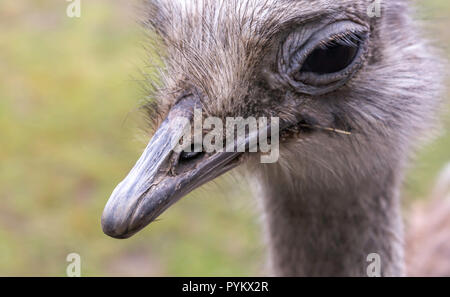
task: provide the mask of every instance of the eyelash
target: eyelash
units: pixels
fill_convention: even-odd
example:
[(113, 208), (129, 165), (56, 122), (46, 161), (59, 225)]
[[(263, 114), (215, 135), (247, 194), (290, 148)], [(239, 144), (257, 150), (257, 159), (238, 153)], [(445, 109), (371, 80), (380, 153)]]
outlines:
[(359, 45), (365, 40), (362, 37), (363, 34), (360, 32), (347, 32), (343, 33), (332, 35), (328, 41), (321, 41), (321, 43), (312, 50), (319, 49), (326, 49), (331, 46), (336, 45), (341, 45), (351, 47), (359, 47)]

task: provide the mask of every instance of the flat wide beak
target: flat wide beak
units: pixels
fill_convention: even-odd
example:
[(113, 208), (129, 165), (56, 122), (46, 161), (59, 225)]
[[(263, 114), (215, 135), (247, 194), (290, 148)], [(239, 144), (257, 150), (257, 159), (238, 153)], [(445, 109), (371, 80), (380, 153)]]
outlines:
[(117, 187), (112, 194), (104, 210), (102, 218), (102, 226), (104, 233), (112, 237), (124, 239), (132, 236), (153, 221), (168, 208), (190, 192), (237, 166), (237, 160), (242, 153), (223, 152), (208, 154), (203, 154), (190, 163), (179, 166), (180, 154), (176, 153), (174, 149), (179, 142), (186, 127), (186, 119), (192, 120), (194, 108), (199, 108), (199, 103), (192, 96), (182, 100), (173, 108), (150, 142), (135, 166), (128, 175)]

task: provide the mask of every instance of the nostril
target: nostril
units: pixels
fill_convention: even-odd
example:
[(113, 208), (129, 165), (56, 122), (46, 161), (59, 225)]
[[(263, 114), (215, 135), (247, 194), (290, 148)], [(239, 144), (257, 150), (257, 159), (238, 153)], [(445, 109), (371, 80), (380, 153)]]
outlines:
[(191, 147), (190, 152), (183, 151), (180, 155), (180, 162), (186, 162), (198, 159), (204, 155), (204, 152), (202, 151), (202, 147), (197, 145), (192, 144)]
[(180, 160), (183, 161), (188, 161), (194, 159), (198, 157), (203, 153), (201, 152), (182, 152), (180, 156)]

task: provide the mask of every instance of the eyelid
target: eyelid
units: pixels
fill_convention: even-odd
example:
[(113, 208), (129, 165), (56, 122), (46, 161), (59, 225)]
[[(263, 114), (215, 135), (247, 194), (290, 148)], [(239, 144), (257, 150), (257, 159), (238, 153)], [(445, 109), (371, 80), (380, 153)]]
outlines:
[[(289, 72), (289, 76), (296, 75), (296, 78), (305, 83), (318, 86), (325, 85), (342, 80), (346, 78), (350, 78), (351, 74), (355, 72), (360, 65), (361, 67), (362, 58), (365, 54), (367, 50), (367, 46), (364, 40), (360, 43), (357, 52), (352, 62), (344, 69), (341, 72), (325, 74), (320, 74), (320, 75), (312, 73), (301, 73), (301, 68), (306, 59), (299, 62), (300, 68), (295, 69), (291, 68)], [(367, 39), (367, 36), (362, 35), (364, 39)], [(311, 52), (310, 52), (306, 54), (307, 58)], [(316, 46), (312, 51), (318, 47)]]
[[(357, 34), (363, 36), (367, 35), (369, 30), (365, 27), (354, 23), (350, 21), (338, 21), (340, 22), (333, 23), (317, 31), (310, 36), (301, 46), (296, 49), (295, 53), (284, 53), (283, 57), (284, 56), (289, 55), (290, 57), (289, 61), (284, 61), (287, 62), (291, 69), (301, 66), (302, 60), (305, 58), (325, 40), (327, 39), (331, 40), (330, 36), (331, 37), (336, 37), (344, 35), (353, 34)], [(284, 46), (283, 50), (287, 49)]]
[[(301, 45), (294, 50), (293, 41), (300, 41), (294, 36), (298, 32), (293, 32), (286, 40), (285, 44), (281, 48), (282, 53), (278, 62), (281, 76), (293, 87), (300, 92), (312, 95), (320, 95), (331, 91), (345, 84), (362, 65), (363, 57), (367, 52), (368, 49), (367, 44), (370, 34), (369, 28), (348, 20), (343, 20), (327, 25), (308, 35)], [(339, 73), (327, 74), (320, 75), (311, 73), (297, 75), (301, 69), (303, 64), (310, 54), (319, 46), (330, 41), (337, 40), (343, 41), (344, 38), (352, 35), (360, 37), (361, 41), (357, 55), (352, 63), (346, 69)]]

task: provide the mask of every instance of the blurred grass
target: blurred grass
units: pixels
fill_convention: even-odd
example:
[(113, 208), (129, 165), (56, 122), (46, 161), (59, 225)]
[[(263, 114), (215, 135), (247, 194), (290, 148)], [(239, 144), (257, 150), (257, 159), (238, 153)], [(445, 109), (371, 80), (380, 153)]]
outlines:
[[(145, 66), (141, 46), (144, 36), (133, 18), (132, 1), (82, 1), (82, 18), (70, 20), (65, 13), (67, 2), (46, 0), (34, 1), (0, 1), (0, 259), (0, 275), (65, 275), (67, 253), (75, 252), (81, 254), (83, 275), (173, 275), (246, 276), (263, 274), (264, 253), (254, 209), (254, 203), (245, 187), (238, 182), (219, 183), (197, 191), (168, 211), (163, 217), (162, 223), (156, 223), (130, 240), (119, 241), (108, 238), (101, 232), (100, 219), (104, 205), (112, 190), (134, 163), (145, 145), (136, 135), (139, 115), (135, 110), (142, 95), (137, 82), (130, 78)], [(450, 158), (450, 136), (448, 128), (445, 133), (421, 152), (407, 180), (405, 196), (415, 198), (426, 196), (438, 172)], [(446, 0), (423, 1), (421, 13), (425, 19), (433, 19), (430, 29), (445, 47), (449, 45), (450, 5)], [(445, 116), (445, 127), (450, 128), (449, 116)]]
[[(425, 197), (429, 195), (438, 175), (445, 165), (450, 162), (450, 108), (449, 104), (450, 92), (450, 77), (446, 78), (447, 94), (445, 104), (441, 114), (442, 122), (442, 128), (439, 135), (430, 143), (424, 146), (415, 159), (410, 172), (407, 178), (404, 194), (407, 198), (416, 199)], [(415, 0), (419, 9), (417, 14), (424, 20), (425, 27), (430, 34), (430, 38), (443, 53), (445, 58), (450, 59), (450, 33), (448, 29), (450, 26), (450, 2), (445, 0)]]

